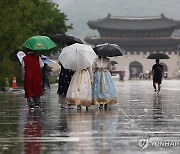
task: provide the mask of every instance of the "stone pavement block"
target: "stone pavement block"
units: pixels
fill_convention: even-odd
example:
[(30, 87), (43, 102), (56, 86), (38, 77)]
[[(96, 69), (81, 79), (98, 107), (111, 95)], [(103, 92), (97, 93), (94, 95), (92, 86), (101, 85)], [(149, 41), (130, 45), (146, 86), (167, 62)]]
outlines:
[(54, 154), (59, 153), (74, 154), (78, 153), (93, 154), (117, 154), (121, 153), (128, 154), (170, 154), (168, 153), (179, 154), (180, 146), (180, 101), (180, 80), (167, 80), (162, 84), (162, 88), (159, 94), (154, 94), (152, 86), (152, 81), (146, 80), (143, 81), (134, 81), (116, 82), (118, 94), (118, 104), (109, 107), (108, 110), (99, 110), (98, 106), (91, 106), (87, 112), (84, 107), (81, 111), (77, 111), (76, 107), (69, 109), (61, 109), (56, 91), (57, 91), (57, 84), (51, 85), (51, 90), (45, 92), (41, 99), (40, 107), (33, 112), (29, 112), (26, 100), (25, 100), (23, 90), (18, 92), (14, 91), (0, 94), (0, 154), (8, 153), (9, 154), (30, 153), (45, 154), (43, 153)]

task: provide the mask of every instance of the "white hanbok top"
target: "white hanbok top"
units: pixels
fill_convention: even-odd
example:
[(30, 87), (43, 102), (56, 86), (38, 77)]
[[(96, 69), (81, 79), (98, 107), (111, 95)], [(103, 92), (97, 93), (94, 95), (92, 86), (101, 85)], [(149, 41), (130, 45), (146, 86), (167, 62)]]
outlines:
[(111, 64), (109, 58), (98, 58), (96, 59), (95, 60), (95, 61), (93, 65), (93, 70), (100, 69), (106, 69), (110, 71), (111, 71)]

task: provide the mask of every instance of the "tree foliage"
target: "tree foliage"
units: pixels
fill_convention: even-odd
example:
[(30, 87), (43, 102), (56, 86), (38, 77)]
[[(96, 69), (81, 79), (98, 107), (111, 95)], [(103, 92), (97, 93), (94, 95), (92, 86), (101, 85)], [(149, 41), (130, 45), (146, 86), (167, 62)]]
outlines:
[(72, 25), (66, 25), (66, 21), (67, 19), (65, 14), (58, 9), (56, 4), (49, 0), (1, 0), (0, 3), (0, 46), (0, 82), (6, 77), (11, 77), (13, 73), (17, 75), (18, 71), (13, 69), (17, 67), (18, 62), (13, 60), (12, 55), (16, 55), (16, 52), (22, 49), (22, 45), (25, 40), (30, 37), (36, 35), (43, 35), (50, 36), (56, 33), (65, 33), (67, 30), (72, 28)]

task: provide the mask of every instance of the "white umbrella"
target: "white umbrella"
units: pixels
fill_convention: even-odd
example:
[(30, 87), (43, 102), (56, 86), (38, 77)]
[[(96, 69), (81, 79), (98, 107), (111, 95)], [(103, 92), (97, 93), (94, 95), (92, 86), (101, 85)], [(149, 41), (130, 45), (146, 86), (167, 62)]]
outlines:
[(26, 55), (23, 51), (19, 51), (17, 54), (18, 60), (19, 58), (20, 63), (22, 63), (22, 60), (25, 55)]
[(75, 43), (75, 44), (68, 46), (62, 49), (62, 51), (59, 57), (59, 61), (61, 62), (64, 67), (65, 68), (75, 70), (79, 70), (84, 69), (88, 67), (91, 67), (94, 61), (97, 56), (96, 54), (90, 45), (80, 44), (79, 43)]

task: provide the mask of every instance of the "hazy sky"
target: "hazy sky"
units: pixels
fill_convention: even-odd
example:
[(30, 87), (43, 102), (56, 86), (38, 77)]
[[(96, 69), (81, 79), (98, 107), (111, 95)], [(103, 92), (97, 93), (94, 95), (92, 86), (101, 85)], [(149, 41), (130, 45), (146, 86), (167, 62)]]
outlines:
[(59, 4), (59, 8), (66, 14), (69, 21), (67, 22), (73, 23), (73, 25), (74, 29), (68, 32), (81, 37), (88, 35), (91, 31), (87, 25), (88, 20), (96, 20), (100, 18), (104, 18), (105, 17), (110, 13), (115, 16), (157, 16), (163, 13), (166, 17), (175, 19), (180, 20), (180, 0), (53, 0), (53, 2), (55, 2)]

